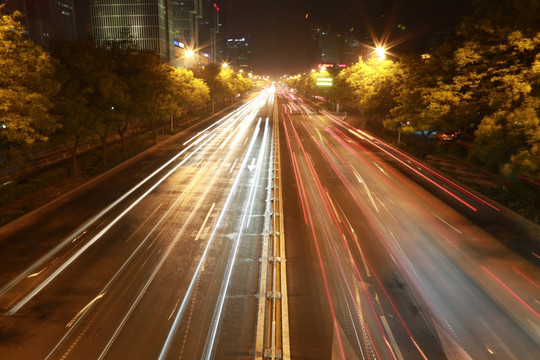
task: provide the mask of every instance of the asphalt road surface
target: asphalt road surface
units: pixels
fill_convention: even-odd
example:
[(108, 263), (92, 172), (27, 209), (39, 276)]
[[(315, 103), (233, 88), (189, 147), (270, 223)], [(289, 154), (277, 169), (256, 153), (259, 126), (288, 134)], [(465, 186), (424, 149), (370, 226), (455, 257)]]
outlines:
[[(289, 329), (284, 329), (294, 359), (538, 359), (540, 352), (540, 228), (473, 193), (407, 155), (278, 86), (277, 93), (279, 113), (279, 149), (273, 141), (276, 93), (272, 86), (225, 116), (217, 116), (189, 129), (49, 205), (0, 229), (0, 359), (261, 359), (260, 336), (269, 334), (260, 311), (265, 298), (265, 260), (286, 263), (287, 294)], [(274, 215), (283, 220), (286, 257), (270, 260), (267, 243)], [(282, 214), (273, 209), (276, 179), (272, 179), (276, 163), (281, 164)]]
[[(215, 118), (208, 128), (194, 129), (157, 148), (151, 155), (137, 159), (120, 172), (99, 181), (65, 200), (21, 220), (20, 226), (12, 225), (0, 233), (1, 280), (0, 287), (0, 359), (133, 359), (206, 358), (231, 359), (252, 358), (256, 336), (259, 284), (263, 239), (271, 212), (269, 204), (272, 163), (272, 116), (275, 93), (265, 90), (242, 106), (223, 118)], [(92, 210), (101, 205), (100, 212)]]
[[(503, 243), (469, 220), (481, 213), (483, 218), (501, 219), (502, 210), (370, 135), (347, 124), (340, 118), (318, 108), (282, 87), (279, 96), (283, 177), (287, 181), (283, 192), (286, 215), (285, 225), (287, 244), (291, 354), (292, 358), (350, 359), (537, 359), (540, 354), (540, 277), (538, 252), (533, 264), (506, 248)], [(539, 228), (534, 225), (528, 243), (539, 244)]]

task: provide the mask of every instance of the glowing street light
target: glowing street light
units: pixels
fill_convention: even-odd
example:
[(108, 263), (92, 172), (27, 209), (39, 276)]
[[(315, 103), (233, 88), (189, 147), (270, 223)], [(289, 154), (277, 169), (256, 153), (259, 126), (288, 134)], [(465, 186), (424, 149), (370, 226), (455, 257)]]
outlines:
[(223, 63), (222, 65), (222, 69), (223, 67), (224, 69), (228, 67), (229, 66), (228, 63)]
[(194, 51), (192, 50), (186, 50), (185, 55), (184, 53), (185, 58), (192, 58), (194, 55)]
[(377, 46), (375, 50), (376, 54), (377, 53), (379, 61), (381, 61), (385, 59), (386, 57), (386, 49), (380, 46)]

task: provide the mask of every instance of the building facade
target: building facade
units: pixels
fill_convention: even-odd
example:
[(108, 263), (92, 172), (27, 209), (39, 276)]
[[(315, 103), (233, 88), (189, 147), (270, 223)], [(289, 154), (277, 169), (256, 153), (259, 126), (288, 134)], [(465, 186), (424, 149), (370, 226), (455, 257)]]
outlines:
[(77, 37), (77, 31), (74, 0), (17, 0), (13, 1), (4, 1), (7, 5), (9, 11), (17, 10), (24, 14), (22, 21), (28, 32), (28, 37), (41, 46), (48, 49), (50, 39), (56, 37), (65, 39), (71, 41)]
[(221, 24), (220, 23), (220, 13), (221, 9), (217, 2), (209, 0), (201, 0), (202, 6), (202, 11), (203, 15), (201, 21), (199, 32), (199, 51), (202, 57), (201, 62), (215, 63), (221, 61), (218, 56), (219, 52), (218, 43)]
[(250, 35), (237, 35), (232, 37), (228, 37), (225, 42), (225, 60), (233, 66), (234, 68), (248, 72), (251, 71), (252, 64), (251, 63), (251, 46)]
[(94, 0), (90, 6), (91, 20), (93, 37), (99, 45), (110, 41), (127, 40), (132, 40), (142, 49), (154, 51), (166, 62), (171, 61), (174, 55), (172, 28), (173, 15), (171, 0)]
[(182, 43), (191, 49), (196, 49), (199, 45), (198, 39), (199, 25), (202, 14), (202, 4), (200, 0), (184, 0), (180, 1), (172, 1), (172, 19), (173, 23), (172, 28), (173, 36), (174, 40)]

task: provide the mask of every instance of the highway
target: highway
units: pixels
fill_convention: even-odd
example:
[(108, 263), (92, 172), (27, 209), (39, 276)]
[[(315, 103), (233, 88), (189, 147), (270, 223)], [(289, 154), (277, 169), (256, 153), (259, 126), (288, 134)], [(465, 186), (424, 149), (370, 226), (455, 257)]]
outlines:
[(415, 159), (280, 86), (265, 89), (231, 111), (201, 122), (50, 204), (0, 228), (0, 359), (465, 359), (537, 359), (540, 352), (540, 227), (514, 217), (505, 209), (475, 194)]
[[(291, 353), (292, 358), (357, 359), (537, 359), (540, 352), (540, 274), (537, 247), (532, 253), (533, 263), (510, 250), (498, 239), (470, 220), (479, 214), (496, 219), (505, 216), (502, 210), (412, 158), (281, 87), (279, 97), (283, 175), (288, 180), (283, 191), (286, 215)], [(537, 226), (528, 243), (540, 244)]]
[(260, 279), (265, 236), (270, 231), (271, 209), (274, 91), (265, 90), (228, 115), (214, 119), (204, 128), (193, 129), (154, 151), (153, 155), (137, 159), (115, 176), (110, 176), (55, 205), (21, 220), (21, 226), (12, 226), (0, 232), (0, 309), (0, 359), (169, 359), (252, 358), (258, 330)]

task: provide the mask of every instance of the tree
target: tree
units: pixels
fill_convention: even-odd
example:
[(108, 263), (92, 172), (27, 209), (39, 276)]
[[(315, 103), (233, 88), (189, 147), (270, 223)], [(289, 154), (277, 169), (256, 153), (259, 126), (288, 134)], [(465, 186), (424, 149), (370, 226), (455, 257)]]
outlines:
[(173, 86), (175, 87), (175, 98), (179, 106), (183, 108), (196, 106), (206, 103), (210, 98), (210, 90), (203, 80), (195, 77), (192, 71), (184, 68), (175, 68), (171, 74)]
[(444, 82), (445, 75), (441, 72), (440, 62), (435, 59), (408, 59), (401, 62), (402, 74), (397, 93), (394, 98), (396, 105), (390, 112), (391, 117), (383, 122), (386, 128), (398, 131), (398, 141), (401, 133), (421, 132), (423, 141), (423, 152), (425, 153), (428, 139), (433, 132), (456, 127), (455, 117), (452, 110), (463, 100), (461, 94), (455, 90), (455, 86)]
[[(0, 20), (0, 139), (9, 149), (13, 144), (24, 145), (30, 145), (40, 141), (47, 141), (49, 136), (59, 125), (50, 111), (53, 104), (51, 100), (58, 90), (60, 85), (54, 80), (55, 63), (52, 58), (38, 46), (24, 36), (25, 28), (16, 20), (21, 14), (16, 12), (12, 15), (1, 15)], [(1, 13), (4, 6), (0, 6)]]
[(361, 60), (357, 63), (341, 72), (338, 76), (341, 81), (345, 81), (351, 90), (353, 100), (356, 106), (365, 116), (383, 119), (387, 118), (391, 109), (396, 106), (395, 98), (399, 85), (402, 81), (402, 69), (399, 63), (389, 60), (384, 60), (380, 61), (374, 58), (366, 61)]
[(232, 70), (228, 68), (225, 68), (217, 64), (209, 64), (209, 65), (195, 69), (194, 73), (196, 77), (202, 79), (208, 87), (212, 106), (211, 111), (214, 112), (214, 105), (216, 99), (234, 96), (236, 91), (234, 81), (236, 76)]
[(125, 85), (126, 93), (125, 102), (119, 103), (115, 110), (118, 115), (114, 118), (116, 130), (121, 139), (121, 150), (125, 151), (125, 134), (128, 128), (142, 119), (150, 121), (154, 142), (156, 138), (155, 125), (156, 115), (163, 115), (162, 108), (163, 101), (159, 98), (167, 87), (169, 70), (168, 66), (163, 64), (158, 55), (153, 52), (139, 49), (130, 42), (114, 42), (107, 45), (115, 65), (115, 73)]
[(539, 55), (540, 51), (540, 33), (537, 25), (540, 21), (540, 5), (539, 1), (507, 0), (493, 2), (478, 1), (478, 13), (483, 14), (464, 20), (460, 28), (464, 43), (455, 51), (456, 74), (454, 82), (470, 99), (469, 104), (477, 104), (472, 108), (479, 116), (478, 129), (475, 134), (477, 147), (471, 155), (498, 171), (500, 175), (507, 174), (521, 174), (538, 170), (539, 135), (538, 120), (540, 109)]

